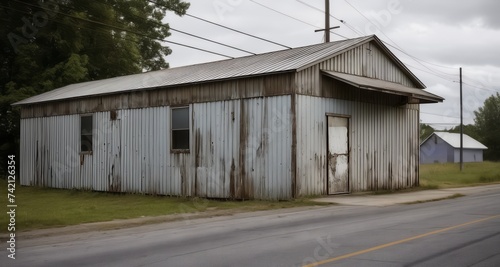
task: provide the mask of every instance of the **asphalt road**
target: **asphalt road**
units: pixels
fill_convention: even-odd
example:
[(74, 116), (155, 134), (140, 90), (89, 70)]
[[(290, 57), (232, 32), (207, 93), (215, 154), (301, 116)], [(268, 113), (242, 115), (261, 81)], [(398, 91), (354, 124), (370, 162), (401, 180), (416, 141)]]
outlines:
[(488, 192), (454, 199), (419, 204), (382, 207), (338, 206), (291, 212), (275, 211), (220, 218), (213, 218), (146, 226), (120, 230), (18, 241), (16, 260), (9, 260), (4, 250), (0, 255), (0, 266), (217, 266), (500, 266), (500, 189)]

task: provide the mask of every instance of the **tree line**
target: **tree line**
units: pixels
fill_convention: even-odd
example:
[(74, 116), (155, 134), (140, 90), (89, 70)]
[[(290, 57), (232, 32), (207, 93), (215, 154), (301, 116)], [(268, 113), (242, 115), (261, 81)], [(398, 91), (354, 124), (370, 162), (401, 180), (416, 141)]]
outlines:
[[(0, 158), (4, 159), (9, 155), (18, 154), (19, 144), (19, 109), (11, 106), (14, 102), (70, 84), (77, 83), (162, 69), (169, 67), (165, 57), (171, 53), (171, 49), (160, 42), (170, 35), (168, 24), (162, 22), (169, 15), (184, 15), (190, 4), (179, 0), (156, 0), (152, 1), (136, 0), (42, 0), (38, 1), (28, 0), (14, 0), (0, 3), (0, 18), (2, 26), (0, 30), (0, 102)], [(6, 169), (2, 163), (0, 173)]]
[[(475, 117), (474, 124), (464, 125), (463, 130), (464, 133), (484, 144), (488, 149), (484, 151), (484, 160), (499, 161), (500, 159), (500, 94), (496, 93), (485, 100), (484, 105), (474, 112)], [(435, 131), (429, 124), (420, 124), (420, 140), (423, 141)], [(445, 131), (453, 133), (460, 133), (460, 126), (457, 126)]]

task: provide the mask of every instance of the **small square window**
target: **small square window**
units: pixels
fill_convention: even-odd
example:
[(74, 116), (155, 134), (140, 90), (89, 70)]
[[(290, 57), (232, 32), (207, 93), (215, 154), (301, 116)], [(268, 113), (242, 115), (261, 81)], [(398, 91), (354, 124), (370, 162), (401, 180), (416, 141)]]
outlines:
[(171, 108), (171, 148), (174, 150), (189, 150), (190, 133), (189, 120), (189, 107), (182, 107), (178, 108)]
[(91, 152), (92, 150), (92, 141), (93, 123), (93, 119), (92, 115), (88, 115), (86, 116), (82, 116), (80, 117), (81, 121), (80, 127), (81, 139), (81, 152)]

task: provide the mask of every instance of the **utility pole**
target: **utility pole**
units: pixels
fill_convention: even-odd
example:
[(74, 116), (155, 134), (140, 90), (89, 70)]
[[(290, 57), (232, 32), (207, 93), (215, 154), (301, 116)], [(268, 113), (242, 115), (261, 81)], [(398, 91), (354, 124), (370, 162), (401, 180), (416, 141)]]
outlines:
[(329, 0), (325, 0), (325, 28), (323, 29), (319, 29), (314, 31), (316, 32), (325, 31), (325, 43), (331, 42), (330, 41), (330, 30), (340, 28), (340, 26), (338, 26), (330, 27), (330, 15)]
[(459, 70), (460, 76), (460, 171), (463, 171), (463, 103), (462, 84), (462, 69), (460, 66)]
[(325, 43), (331, 42), (330, 41), (330, 5), (329, 5), (330, 0), (325, 0)]

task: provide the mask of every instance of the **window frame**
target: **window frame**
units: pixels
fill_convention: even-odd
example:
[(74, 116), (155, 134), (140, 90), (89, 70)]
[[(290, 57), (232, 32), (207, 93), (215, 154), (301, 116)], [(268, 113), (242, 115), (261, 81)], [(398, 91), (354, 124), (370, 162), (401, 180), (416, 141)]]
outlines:
[[(191, 119), (190, 106), (188, 105), (183, 105), (181, 106), (172, 106), (170, 109), (170, 130), (169, 128), (170, 136), (170, 149), (171, 153), (190, 153), (191, 139)], [(188, 128), (182, 128), (174, 129), (173, 126), (173, 118), (174, 110), (178, 110), (179, 109), (187, 109), (188, 115)], [(173, 132), (176, 131), (185, 131), (187, 130), (188, 132), (188, 148), (174, 148)]]
[[(93, 114), (83, 114), (81, 115), (80, 116), (80, 121), (79, 125), (80, 127), (79, 131), (80, 141), (80, 154), (91, 154), (93, 153), (94, 139), (93, 141), (94, 129), (94, 118)], [(91, 129), (90, 134), (83, 134), (82, 129), (82, 118), (84, 118), (85, 117), (90, 117), (91, 119)], [(90, 136), (91, 144), (90, 150), (83, 151), (82, 148), (82, 137), (85, 136)]]

